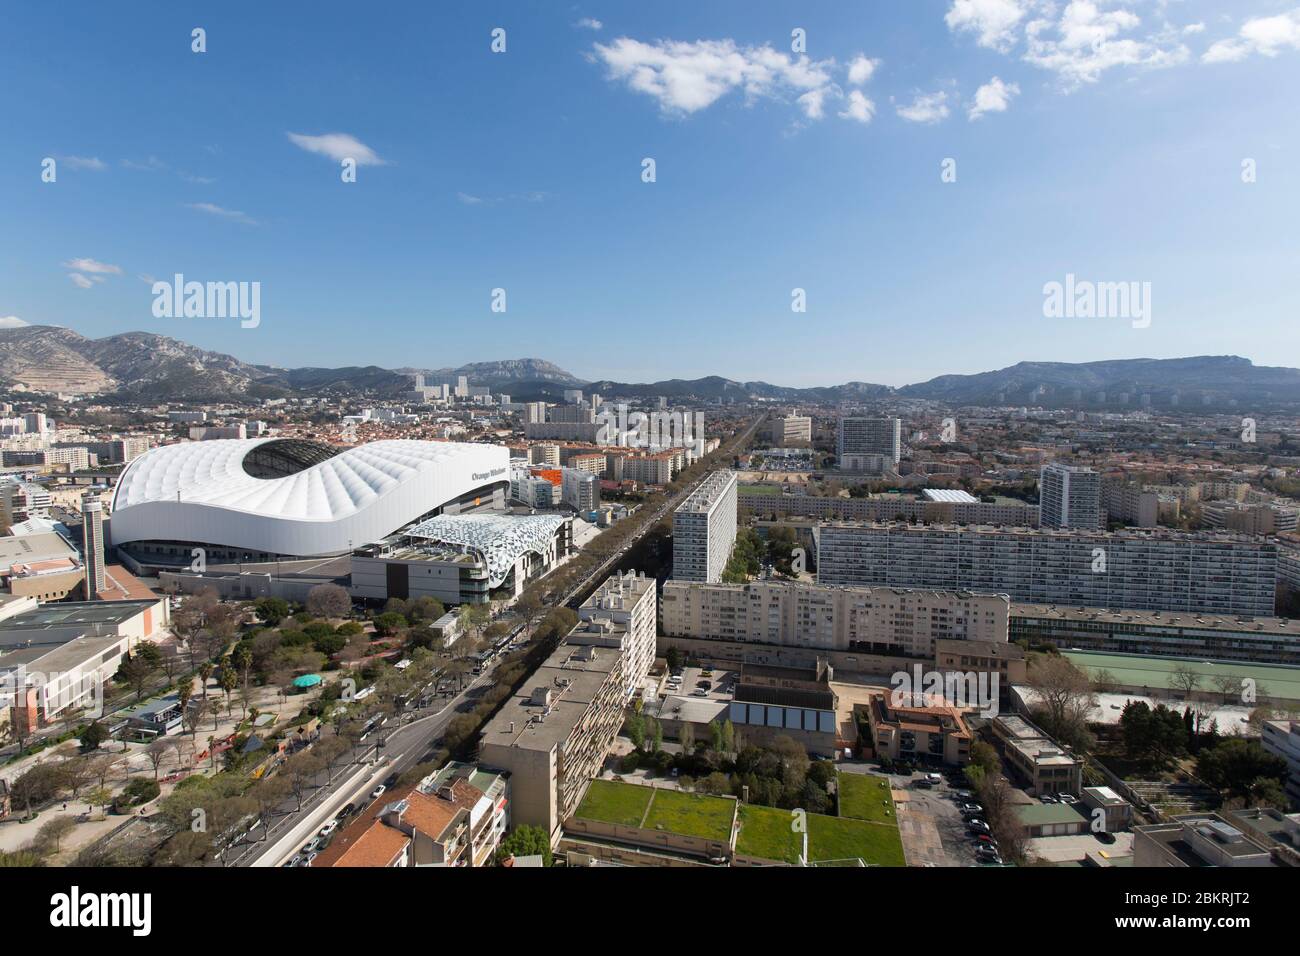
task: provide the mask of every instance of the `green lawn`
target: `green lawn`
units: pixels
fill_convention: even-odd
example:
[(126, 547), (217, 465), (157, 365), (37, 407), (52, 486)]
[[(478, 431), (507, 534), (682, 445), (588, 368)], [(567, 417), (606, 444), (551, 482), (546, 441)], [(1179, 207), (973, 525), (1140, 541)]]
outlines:
[(738, 487), (738, 493), (742, 494), (761, 495), (779, 495), (783, 494), (783, 490), (780, 486), (774, 485), (742, 485)]
[(900, 835), (896, 826), (839, 817), (809, 814), (809, 851), (812, 862), (861, 858), (869, 865), (890, 866), (906, 866)]
[(580, 818), (617, 825), (640, 826), (643, 817), (653, 792), (650, 788), (617, 782), (597, 779), (592, 781), (588, 790), (575, 815)]
[(895, 811), (887, 778), (874, 775), (841, 772), (838, 776), (839, 796), (839, 816), (896, 825)]
[(701, 794), (694, 794), (671, 790), (660, 789), (654, 791), (654, 800), (643, 827), (650, 830), (661, 828), (670, 832), (723, 842), (729, 841), (736, 800)]
[(802, 848), (802, 835), (794, 832), (791, 811), (750, 804), (742, 806), (740, 812), (741, 827), (736, 847), (737, 854), (796, 864)]

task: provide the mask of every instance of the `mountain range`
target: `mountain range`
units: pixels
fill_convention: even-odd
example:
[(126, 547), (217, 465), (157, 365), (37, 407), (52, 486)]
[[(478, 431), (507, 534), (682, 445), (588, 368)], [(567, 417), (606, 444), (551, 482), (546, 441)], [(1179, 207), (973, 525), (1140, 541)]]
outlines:
[(999, 370), (967, 375), (945, 375), (899, 388), (857, 381), (833, 386), (794, 389), (759, 381), (740, 382), (716, 376), (645, 383), (585, 381), (544, 359), (527, 358), (475, 363), (455, 368), (384, 368), (373, 366), (283, 368), (252, 364), (154, 333), (130, 332), (91, 340), (70, 329), (50, 326), (0, 327), (0, 390), (21, 386), (29, 391), (98, 396), (108, 401), (149, 403), (163, 401), (213, 402), (305, 395), (354, 395), (397, 400), (410, 389), (413, 374), (423, 373), (427, 384), (453, 383), (463, 374), (473, 385), (485, 385), (518, 401), (559, 400), (567, 387), (608, 396), (707, 401), (756, 400), (792, 403), (856, 403), (887, 399), (917, 399), (956, 405), (1029, 405), (1084, 408), (1249, 408), (1256, 411), (1300, 405), (1300, 369), (1254, 365), (1249, 359), (1233, 356), (1116, 360), (1081, 363), (1024, 362)]

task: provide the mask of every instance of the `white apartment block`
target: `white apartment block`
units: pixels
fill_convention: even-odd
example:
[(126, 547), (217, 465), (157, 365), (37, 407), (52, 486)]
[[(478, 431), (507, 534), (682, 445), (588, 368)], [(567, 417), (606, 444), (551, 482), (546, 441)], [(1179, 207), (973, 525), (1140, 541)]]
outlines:
[(737, 528), (737, 482), (734, 472), (718, 470), (706, 477), (675, 511), (673, 518), (673, 576), (675, 580), (718, 582), (733, 551)]
[(1010, 599), (1006, 595), (951, 591), (842, 587), (796, 582), (763, 581), (743, 585), (711, 584), (673, 580), (665, 583), (661, 602), (663, 631), (666, 637), (767, 644), (824, 651), (851, 651), (934, 660), (937, 640), (970, 640), (1005, 643), (1009, 640)]
[(1091, 468), (1053, 463), (1044, 464), (1040, 473), (1040, 526), (1046, 528), (1073, 528), (1096, 530), (1104, 527), (1101, 503), (1101, 476)]
[(901, 456), (901, 420), (897, 418), (842, 417), (839, 422), (837, 445), (837, 461), (839, 470), (852, 471), (867, 470), (872, 471), (896, 468)]
[(1285, 783), (1285, 790), (1294, 807), (1300, 807), (1300, 721), (1286, 720), (1271, 720), (1263, 722), (1261, 742), (1264, 749), (1269, 753), (1286, 761), (1288, 773)]
[[(641, 687), (653, 664), (656, 655), (657, 617), (656, 579), (638, 572), (630, 571), (607, 578), (595, 592), (586, 599), (578, 610), (580, 620), (593, 623), (608, 622), (612, 630), (624, 635), (624, 676), (627, 699), (631, 699)], [(575, 643), (575, 635), (571, 634), (568, 640)]]
[(773, 420), (771, 427), (772, 444), (782, 448), (795, 444), (812, 442), (812, 418), (807, 416), (784, 416)]
[(561, 470), (561, 499), (563, 504), (579, 512), (589, 512), (599, 507), (599, 477), (584, 471), (566, 467)]
[(0, 484), (0, 515), (8, 525), (18, 524), (34, 518), (49, 518), (52, 498), (49, 492), (41, 486), (29, 482), (17, 481), (7, 481)]
[(1266, 616), (1274, 613), (1278, 546), (1268, 540), (1227, 534), (1150, 531), (1092, 532), (1060, 530), (1026, 530), (971, 527), (832, 523), (819, 528), (818, 579), (821, 584), (984, 591), (1009, 594), (1013, 601), (1028, 603)]

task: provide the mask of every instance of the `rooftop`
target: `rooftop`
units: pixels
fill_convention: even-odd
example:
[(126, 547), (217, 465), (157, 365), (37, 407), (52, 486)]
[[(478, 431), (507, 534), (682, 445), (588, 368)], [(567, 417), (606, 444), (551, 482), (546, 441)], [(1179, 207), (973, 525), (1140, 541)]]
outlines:
[(1107, 609), (1069, 605), (1050, 605), (1013, 602), (1011, 606), (1012, 619), (1034, 618), (1053, 621), (1108, 624), (1177, 629), (1218, 630), (1264, 632), (1300, 637), (1300, 620), (1272, 617), (1251, 617), (1228, 614), (1199, 614), (1192, 612), (1174, 612), (1125, 609)]
[(20, 630), (66, 628), (73, 627), (116, 626), (126, 622), (146, 609), (157, 606), (160, 599), (142, 600), (75, 602), (62, 602), (45, 604), (33, 610), (25, 611), (0, 621), (0, 632)]
[(483, 730), (482, 743), (547, 751), (566, 741), (614, 670), (621, 668), (621, 651), (562, 643), (501, 708)]

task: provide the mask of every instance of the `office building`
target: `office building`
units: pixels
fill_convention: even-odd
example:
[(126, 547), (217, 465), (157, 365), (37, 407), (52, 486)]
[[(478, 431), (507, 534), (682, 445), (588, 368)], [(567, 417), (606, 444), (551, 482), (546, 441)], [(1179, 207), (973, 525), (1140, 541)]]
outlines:
[(841, 417), (838, 428), (837, 453), (838, 468), (843, 471), (879, 471), (895, 469), (901, 457), (901, 419), (895, 418)]
[(737, 484), (734, 472), (719, 470), (706, 477), (673, 513), (673, 577), (677, 580), (709, 582), (719, 582), (731, 555), (735, 541), (737, 524)]
[(819, 527), (818, 582), (863, 587), (879, 586), (1006, 593), (1016, 602), (1065, 605), (1264, 616), (1273, 615), (1277, 572), (1277, 546), (1268, 540), (1215, 533), (1184, 533), (1156, 531), (1093, 532), (835, 523)]
[(1012, 768), (1020, 783), (1028, 788), (1034, 795), (1066, 793), (1077, 795), (1082, 784), (1082, 765), (1079, 759), (1023, 717), (1016, 714), (1003, 714), (993, 718), (990, 724), (994, 736), (998, 742), (1008, 765)]
[(1101, 506), (1101, 477), (1094, 469), (1052, 462), (1043, 466), (1040, 473), (1040, 526), (1046, 528), (1077, 528), (1083, 530), (1097, 530), (1104, 527)]

